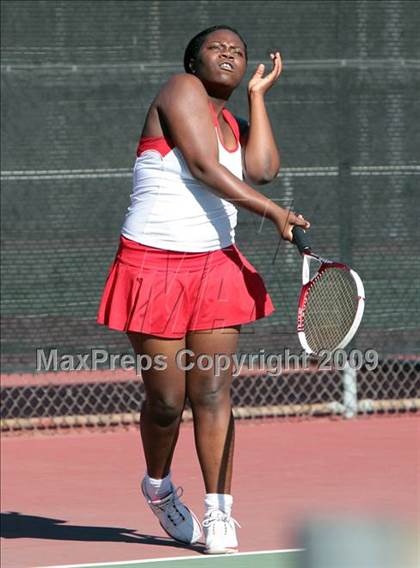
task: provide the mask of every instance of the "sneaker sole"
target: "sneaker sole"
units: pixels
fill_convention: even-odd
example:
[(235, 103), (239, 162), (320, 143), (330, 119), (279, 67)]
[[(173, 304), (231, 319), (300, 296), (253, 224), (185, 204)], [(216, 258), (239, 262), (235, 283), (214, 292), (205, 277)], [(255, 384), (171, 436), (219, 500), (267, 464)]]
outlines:
[(198, 542), (201, 538), (202, 536), (202, 532), (196, 539), (192, 540), (182, 540), (173, 536), (173, 535), (169, 533), (167, 529), (166, 529), (159, 520), (159, 523), (164, 532), (171, 538), (177, 542), (184, 544), (194, 544)]
[(212, 554), (233, 554), (238, 552), (238, 549), (236, 548), (223, 548), (219, 549), (205, 549), (204, 553), (207, 554), (211, 555)]

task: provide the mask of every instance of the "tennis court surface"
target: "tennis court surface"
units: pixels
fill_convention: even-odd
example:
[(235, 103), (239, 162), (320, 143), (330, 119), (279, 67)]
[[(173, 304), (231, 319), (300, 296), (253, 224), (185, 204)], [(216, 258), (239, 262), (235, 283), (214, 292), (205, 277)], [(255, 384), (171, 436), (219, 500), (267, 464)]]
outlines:
[[(3, 536), (2, 565), (8, 568), (96, 564), (100, 566), (179, 566), (242, 567), (253, 566), (285, 568), (301, 568), (298, 533), (303, 522), (315, 516), (338, 517), (355, 516), (397, 520), (414, 527), (419, 517), (419, 422), (416, 416), (388, 416), (354, 419), (349, 421), (325, 419), (310, 421), (255, 420), (237, 422), (237, 459), (234, 475), (234, 515), (243, 527), (239, 531), (241, 555), (211, 558), (202, 555), (202, 546), (185, 547), (169, 539), (161, 530), (139, 493), (139, 480), (145, 469), (138, 433), (135, 428), (105, 433), (72, 430), (59, 435), (28, 434), (3, 438), (2, 514)], [(192, 423), (184, 423), (175, 456), (174, 481), (184, 488), (186, 500), (200, 517), (203, 513), (203, 487), (193, 444)]]

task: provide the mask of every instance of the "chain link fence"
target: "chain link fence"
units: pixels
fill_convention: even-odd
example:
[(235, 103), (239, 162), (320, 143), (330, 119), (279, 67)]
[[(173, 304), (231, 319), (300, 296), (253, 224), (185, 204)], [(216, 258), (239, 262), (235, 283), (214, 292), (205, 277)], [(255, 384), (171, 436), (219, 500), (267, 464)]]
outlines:
[[(420, 410), (420, 358), (414, 361), (392, 359), (381, 361), (375, 370), (368, 371), (363, 368), (355, 372), (349, 367), (343, 370), (331, 369), (321, 371), (313, 367), (286, 370), (279, 373), (247, 370), (234, 377), (232, 387), (232, 399), (235, 418), (306, 418), (317, 416), (352, 418), (357, 415), (414, 414)], [(46, 374), (39, 378), (18, 376), (10, 377), (3, 387), (3, 408), (2, 431), (10, 433), (22, 430), (49, 431), (61, 428), (126, 426), (139, 422), (141, 405), (144, 399), (144, 390), (142, 380), (130, 378), (130, 373), (121, 371), (110, 374), (104, 371), (85, 373), (74, 372), (76, 378), (69, 373), (64, 377), (62, 372), (54, 378)], [(192, 416), (187, 403), (183, 418), (188, 421)]]

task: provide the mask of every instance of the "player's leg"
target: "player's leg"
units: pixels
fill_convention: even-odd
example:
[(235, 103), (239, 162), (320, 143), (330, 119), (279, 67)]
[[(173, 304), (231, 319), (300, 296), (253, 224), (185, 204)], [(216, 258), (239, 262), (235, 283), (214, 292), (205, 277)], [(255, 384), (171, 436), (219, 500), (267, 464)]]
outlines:
[(154, 364), (148, 369), (142, 370), (142, 375), (146, 397), (141, 410), (140, 428), (147, 469), (147, 473), (142, 482), (142, 490), (151, 509), (158, 518), (161, 525), (168, 534), (177, 540), (189, 543), (197, 541), (201, 535), (201, 529), (198, 521), (194, 515), (181, 501), (171, 479), (170, 468), (175, 447), (178, 437), (186, 393), (185, 372), (176, 365), (176, 355), (185, 345), (185, 339), (166, 339), (144, 334), (131, 332), (127, 334), (137, 355), (147, 355)]
[(225, 370), (221, 356), (219, 359), (223, 368), (218, 373), (215, 365), (207, 370), (201, 370), (197, 363), (199, 354), (205, 354), (211, 361), (216, 362), (216, 358), (220, 355), (230, 357), (236, 352), (239, 333), (239, 328), (226, 328), (207, 331), (193, 331), (188, 333), (186, 340), (186, 347), (196, 355), (190, 359), (194, 366), (191, 370), (187, 371), (187, 394), (190, 401), (194, 418), (194, 428), (197, 451), (203, 474), (205, 486), (208, 493), (229, 493), (231, 487), (233, 447), (234, 443), (234, 422), (232, 417), (230, 393), (232, 374), (232, 362)]
[(185, 402), (186, 391), (185, 372), (176, 366), (176, 353), (185, 347), (185, 339), (167, 339), (154, 336), (130, 332), (128, 335), (136, 355), (147, 355), (151, 361), (155, 361), (157, 356), (163, 355), (163, 360), (167, 368), (163, 369), (161, 364), (153, 365), (149, 370), (142, 370), (142, 377), (145, 389), (146, 398), (141, 409), (140, 428), (148, 474), (153, 478), (164, 478), (169, 472), (174, 449), (177, 441), (182, 414)]
[[(230, 390), (232, 377), (232, 363), (231, 356), (236, 352), (239, 333), (239, 326), (203, 332), (189, 332), (186, 339), (186, 347), (195, 354), (190, 358), (195, 367), (187, 372), (187, 395), (191, 404), (194, 420), (194, 429), (196, 446), (206, 489), (206, 513), (203, 525), (206, 530), (206, 545), (208, 553), (222, 553), (236, 551), (237, 545), (234, 521), (231, 517), (232, 500), (231, 487), (234, 443), (234, 423), (231, 406)], [(205, 354), (213, 364), (208, 370), (200, 369), (198, 363), (201, 354)]]

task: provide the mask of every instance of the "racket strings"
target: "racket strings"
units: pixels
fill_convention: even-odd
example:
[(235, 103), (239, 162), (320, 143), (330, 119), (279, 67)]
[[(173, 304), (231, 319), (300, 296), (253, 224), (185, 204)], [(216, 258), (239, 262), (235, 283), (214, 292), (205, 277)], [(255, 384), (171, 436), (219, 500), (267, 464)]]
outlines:
[(358, 307), (358, 296), (356, 283), (350, 272), (339, 268), (328, 268), (318, 275), (309, 287), (304, 319), (304, 333), (309, 347), (316, 353), (322, 350), (332, 351), (338, 347), (353, 325)]

